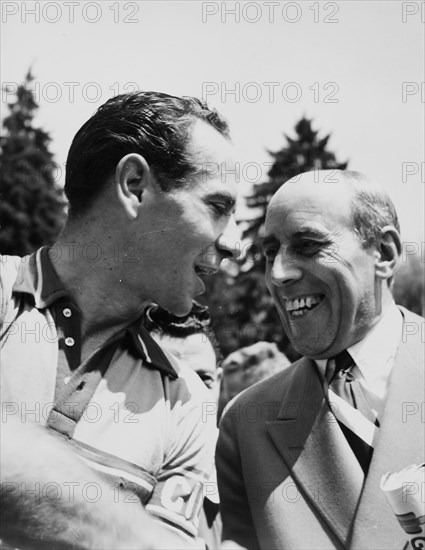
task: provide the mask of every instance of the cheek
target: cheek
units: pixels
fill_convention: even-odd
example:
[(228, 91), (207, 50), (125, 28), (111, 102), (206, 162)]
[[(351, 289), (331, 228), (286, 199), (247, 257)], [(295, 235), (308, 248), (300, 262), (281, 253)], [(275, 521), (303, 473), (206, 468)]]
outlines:
[(196, 256), (201, 248), (201, 246), (193, 237), (193, 229), (188, 229), (188, 231), (183, 234), (170, 232), (170, 234), (164, 239), (161, 254), (162, 256), (167, 258), (176, 265), (182, 266), (191, 264), (191, 258)]
[(361, 265), (361, 259), (356, 268), (351, 272), (347, 278), (345, 292), (342, 293), (342, 297), (343, 305), (346, 304), (346, 307), (350, 307), (355, 309), (362, 308), (373, 300), (375, 284), (375, 275), (373, 266), (366, 264)]

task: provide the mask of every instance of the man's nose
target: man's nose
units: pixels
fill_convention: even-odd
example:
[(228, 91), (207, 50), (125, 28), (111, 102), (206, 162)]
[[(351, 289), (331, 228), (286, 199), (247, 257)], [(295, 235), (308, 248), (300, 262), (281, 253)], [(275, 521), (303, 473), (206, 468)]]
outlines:
[(295, 258), (289, 254), (287, 250), (282, 247), (277, 254), (270, 269), (269, 274), (270, 281), (277, 286), (281, 286), (299, 280), (302, 276), (302, 272), (297, 263)]
[(232, 215), (224, 231), (219, 237), (217, 241), (217, 249), (226, 257), (231, 258), (235, 260), (241, 259), (242, 253), (241, 238), (241, 234), (237, 226), (236, 221), (234, 215)]

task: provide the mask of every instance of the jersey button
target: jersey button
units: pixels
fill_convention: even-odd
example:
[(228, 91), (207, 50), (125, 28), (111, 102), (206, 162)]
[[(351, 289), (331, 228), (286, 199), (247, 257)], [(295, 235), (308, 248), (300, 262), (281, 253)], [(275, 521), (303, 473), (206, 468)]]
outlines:
[(75, 340), (71, 337), (67, 337), (65, 340), (65, 344), (69, 347), (71, 347), (75, 344)]

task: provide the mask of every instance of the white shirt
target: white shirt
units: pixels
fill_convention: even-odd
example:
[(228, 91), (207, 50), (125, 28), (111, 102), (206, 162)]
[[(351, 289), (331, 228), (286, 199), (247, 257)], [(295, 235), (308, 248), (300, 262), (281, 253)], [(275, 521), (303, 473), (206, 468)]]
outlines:
[[(402, 333), (402, 315), (393, 301), (386, 312), (380, 320), (367, 334), (363, 339), (347, 349), (356, 365), (350, 371), (363, 388), (364, 394), (379, 421), (382, 415), (388, 390), (391, 371)], [(358, 435), (371, 445), (377, 430), (375, 426), (345, 401), (329, 390), (329, 400), (332, 404), (332, 408), (336, 417)], [(316, 360), (320, 375), (324, 378), (328, 359)]]

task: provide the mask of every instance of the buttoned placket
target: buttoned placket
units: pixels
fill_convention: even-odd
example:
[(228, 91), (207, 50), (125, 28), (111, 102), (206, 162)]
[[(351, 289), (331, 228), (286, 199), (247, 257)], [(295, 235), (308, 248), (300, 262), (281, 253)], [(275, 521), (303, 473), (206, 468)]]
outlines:
[(68, 300), (62, 299), (54, 306), (55, 318), (58, 334), (58, 363), (55, 390), (54, 404), (48, 418), (47, 423), (50, 427), (68, 437), (72, 437), (77, 423), (84, 413), (99, 383), (111, 360), (112, 356), (119, 344), (119, 339), (116, 338), (96, 350), (81, 364), (81, 316), (77, 307)]

